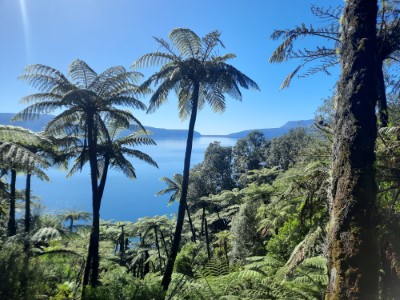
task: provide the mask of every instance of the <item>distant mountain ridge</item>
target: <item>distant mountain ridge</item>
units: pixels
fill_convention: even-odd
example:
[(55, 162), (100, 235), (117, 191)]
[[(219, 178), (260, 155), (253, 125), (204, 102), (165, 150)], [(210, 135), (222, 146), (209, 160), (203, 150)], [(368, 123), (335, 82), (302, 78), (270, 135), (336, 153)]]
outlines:
[[(245, 137), (252, 131), (257, 130), (263, 132), (266, 138), (271, 139), (282, 135), (297, 127), (310, 127), (314, 123), (313, 119), (309, 120), (289, 121), (279, 128), (275, 128), (255, 129), (242, 131), (225, 135), (203, 135), (195, 130), (194, 135), (195, 138), (204, 137), (223, 137), (234, 138), (236, 139)], [(7, 125), (20, 126), (36, 132), (42, 131), (47, 123), (54, 118), (54, 116), (45, 114), (40, 115), (38, 119), (27, 121), (22, 121), (12, 122), (11, 120), (15, 113), (0, 113), (0, 125)], [(152, 132), (151, 138), (155, 139), (178, 138), (187, 138), (187, 134), (188, 130), (182, 129), (167, 129), (145, 126), (146, 129)], [(136, 130), (137, 126), (133, 124), (125, 133)]]
[(282, 126), (278, 128), (273, 128), (257, 129), (247, 130), (235, 133), (233, 133), (226, 135), (227, 137), (234, 138), (241, 138), (245, 137), (252, 131), (257, 130), (262, 132), (267, 139), (271, 139), (277, 137), (278, 137), (287, 133), (292, 129), (300, 127), (310, 128), (313, 124), (315, 120), (311, 119), (309, 120), (289, 121)]
[(11, 121), (12, 117), (16, 114), (14, 113), (0, 113), (0, 125), (10, 125), (23, 127), (31, 130), (36, 132), (43, 131), (46, 124), (54, 118), (54, 116), (53, 115), (41, 114), (38, 119), (25, 121)]

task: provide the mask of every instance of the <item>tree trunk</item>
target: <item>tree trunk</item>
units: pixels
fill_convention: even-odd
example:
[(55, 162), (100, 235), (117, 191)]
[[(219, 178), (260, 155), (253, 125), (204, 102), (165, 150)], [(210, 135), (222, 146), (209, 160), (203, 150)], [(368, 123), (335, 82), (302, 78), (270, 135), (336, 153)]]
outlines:
[(159, 243), (158, 239), (157, 230), (157, 226), (154, 226), (154, 230), (156, 245), (157, 250), (158, 254), (159, 261), (160, 265), (160, 270), (161, 274), (163, 273), (162, 266), (162, 261), (161, 256)]
[(387, 127), (388, 125), (388, 110), (387, 106), (386, 89), (384, 78), (383, 69), (383, 62), (378, 56), (377, 61), (377, 68), (376, 72), (377, 76), (377, 81), (378, 99), (377, 104), (380, 127)]
[(87, 118), (89, 163), (90, 163), (92, 195), (92, 205), (93, 213), (92, 228), (89, 245), (85, 271), (83, 285), (86, 286), (89, 282), (89, 273), (90, 275), (90, 284), (93, 288), (98, 284), (99, 266), (99, 234), (100, 212), (100, 202), (97, 183), (98, 168), (97, 165), (97, 136), (94, 121), (94, 115), (88, 115)]
[(375, 180), (375, 170), (374, 166), (375, 158), (374, 149), (377, 132), (375, 108), (377, 99), (376, 68), (376, 26), (377, 2), (368, 0), (347, 0), (343, 18), (342, 51), (342, 74), (338, 87), (337, 110), (335, 117), (335, 133), (333, 151), (332, 198), (329, 235), (328, 261), (329, 269), (329, 281), (326, 299), (357, 299), (361, 300), (378, 299), (378, 249), (375, 229), (376, 219), (376, 211), (375, 206), (377, 190)]
[(209, 238), (208, 226), (206, 216), (204, 220), (205, 222), (205, 229), (206, 245), (208, 258), (210, 261), (211, 257), (211, 254)]
[(31, 217), (30, 211), (31, 211), (30, 205), (31, 199), (30, 201), (31, 179), (31, 174), (28, 173), (26, 177), (25, 200), (25, 212), (24, 227), (24, 231), (26, 235), (24, 242), (24, 251), (25, 253), (24, 258), (24, 262), (25, 270), (22, 275), (21, 288), (23, 292), (23, 299), (29, 299), (28, 290), (29, 282), (30, 278), (28, 272), (29, 274), (29, 270), (30, 252), (29, 254), (30, 247), (30, 243), (28, 235), (30, 231)]
[(15, 218), (16, 192), (16, 170), (11, 170), (10, 194), (10, 198), (9, 217), (7, 231), (9, 237), (16, 235), (16, 222)]
[(195, 229), (192, 221), (188, 205), (187, 206), (187, 201), (185, 204), (187, 215), (188, 213), (188, 219), (190, 227), (192, 234), (192, 240), (195, 244), (196, 240)]
[(162, 230), (159, 230), (160, 234), (161, 234), (161, 238), (163, 243), (164, 250), (167, 257), (169, 257), (169, 253), (167, 247), (164, 235)]
[(70, 222), (70, 226), (69, 226), (71, 234), (73, 231), (73, 218), (71, 215)]
[(228, 244), (226, 239), (224, 239), (223, 244), (225, 257), (228, 265), (229, 267), (229, 263), (228, 250)]
[(182, 231), (183, 223), (185, 215), (185, 208), (187, 197), (188, 188), (189, 180), (190, 162), (192, 149), (194, 129), (197, 115), (199, 92), (199, 82), (194, 82), (192, 98), (192, 109), (190, 118), (187, 142), (186, 146), (184, 166), (183, 175), (182, 188), (178, 211), (177, 222), (173, 241), (171, 249), (171, 254), (168, 260), (164, 275), (162, 279), (162, 284), (164, 291), (168, 290), (169, 285), (171, 281), (172, 274), (175, 260), (178, 252)]
[(26, 177), (26, 181), (25, 198), (25, 210), (24, 229), (25, 233), (29, 233), (30, 232), (31, 218), (31, 206), (30, 208), (31, 201), (30, 197), (31, 193), (31, 174), (28, 173)]
[(145, 250), (144, 253), (144, 267), (142, 280), (149, 272), (150, 274), (150, 262), (148, 260), (150, 256), (148, 250)]
[(121, 225), (121, 233), (119, 239), (120, 257), (120, 265), (123, 265), (124, 258), (125, 252), (125, 239), (124, 226), (126, 225)]
[(201, 235), (205, 234), (204, 233), (205, 217), (206, 216), (205, 209), (205, 205), (203, 205), (202, 209), (201, 226)]

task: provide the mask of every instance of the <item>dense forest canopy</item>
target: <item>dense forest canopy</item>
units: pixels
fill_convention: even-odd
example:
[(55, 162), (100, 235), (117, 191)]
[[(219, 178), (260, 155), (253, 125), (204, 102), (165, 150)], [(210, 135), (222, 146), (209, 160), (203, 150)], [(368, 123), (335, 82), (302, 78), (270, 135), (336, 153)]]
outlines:
[[(47, 123), (43, 132), (35, 132), (21, 127), (0, 125), (0, 299), (313, 299), (400, 299), (400, 218), (399, 135), (400, 129), (399, 82), (396, 74), (400, 43), (399, 1), (385, 1), (347, 0), (343, 8), (312, 7), (312, 13), (327, 22), (321, 27), (303, 25), (272, 32), (272, 39), (282, 41), (271, 55), (271, 62), (300, 61), (299, 65), (283, 82), (285, 88), (304, 67), (311, 66), (301, 77), (315, 74), (340, 64), (341, 76), (336, 88), (315, 113), (315, 124), (310, 127), (299, 127), (270, 140), (260, 131), (252, 131), (232, 146), (224, 146), (217, 141), (208, 144), (202, 163), (190, 166), (196, 121), (207, 104), (215, 112), (224, 112), (231, 99), (241, 100), (245, 89), (259, 90), (258, 84), (230, 63), (235, 54), (225, 52), (222, 33), (213, 31), (201, 37), (189, 28), (174, 28), (167, 39), (155, 37), (156, 50), (137, 58), (129, 69), (122, 66), (111, 67), (99, 73), (82, 60), (73, 60), (66, 74), (50, 66), (38, 64), (28, 66), (20, 77), (36, 91), (20, 100), (26, 106), (13, 119), (28, 121), (51, 112), (57, 115)], [(166, 185), (154, 194), (168, 196), (168, 205), (178, 202), (176, 216), (144, 216), (134, 221), (101, 220), (100, 211), (110, 169), (114, 169), (134, 180), (138, 175), (132, 157), (142, 161), (152, 167), (158, 167), (158, 163), (139, 146), (146, 145), (158, 147), (135, 114), (140, 110), (156, 114), (171, 94), (176, 94), (178, 111), (176, 117), (190, 119), (185, 154), (182, 158), (183, 172), (159, 178)], [(89, 166), (92, 212), (70, 210), (52, 214), (35, 208), (39, 202), (32, 193), (32, 178), (49, 181), (48, 168), (63, 168), (69, 177), (83, 170), (85, 164)], [(322, 43), (314, 49), (296, 50), (303, 37), (315, 37)], [(156, 67), (147, 79), (138, 71), (144, 67)], [(24, 179), (25, 189), (17, 189), (17, 180)], [(150, 95), (148, 106), (140, 100), (143, 95)], [(135, 132), (127, 134), (134, 124)]]

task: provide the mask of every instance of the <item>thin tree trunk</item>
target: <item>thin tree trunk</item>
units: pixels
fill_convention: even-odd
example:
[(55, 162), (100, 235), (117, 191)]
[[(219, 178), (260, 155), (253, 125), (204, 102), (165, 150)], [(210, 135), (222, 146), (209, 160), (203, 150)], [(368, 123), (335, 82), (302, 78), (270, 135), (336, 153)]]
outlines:
[(194, 82), (192, 98), (192, 109), (189, 124), (188, 136), (187, 141), (185, 156), (183, 175), (182, 188), (178, 211), (177, 222), (174, 237), (171, 249), (171, 254), (168, 260), (164, 275), (162, 279), (162, 284), (164, 291), (168, 290), (169, 285), (171, 281), (172, 274), (175, 261), (179, 248), (180, 241), (182, 232), (183, 223), (185, 215), (185, 207), (187, 196), (189, 180), (190, 162), (192, 149), (194, 129), (197, 115), (199, 92), (199, 82)]
[(29, 233), (30, 232), (31, 218), (31, 205), (30, 207), (31, 201), (30, 197), (31, 193), (31, 174), (28, 173), (26, 177), (25, 199), (25, 210), (24, 229), (25, 233)]
[(378, 101), (377, 102), (378, 112), (380, 127), (387, 127), (388, 125), (388, 110), (387, 106), (386, 89), (384, 78), (383, 69), (383, 61), (379, 58), (377, 58), (377, 68), (376, 72), (377, 76)]
[(206, 245), (208, 258), (210, 261), (211, 257), (211, 254), (209, 238), (208, 226), (207, 222), (207, 218), (205, 216), (205, 229)]
[(228, 244), (226, 239), (224, 239), (223, 244), (225, 257), (228, 265), (229, 267), (229, 263), (228, 250)]
[(90, 234), (89, 244), (87, 256), (85, 264), (84, 272), (83, 277), (83, 283), (82, 281), (83, 286), (82, 295), (84, 295), (84, 287), (88, 285), (89, 281), (89, 277), (91, 268), (92, 256), (92, 249), (93, 245), (92, 238), (92, 234)]
[(85, 287), (89, 282), (89, 273), (90, 275), (90, 284), (93, 288), (98, 284), (99, 266), (99, 234), (100, 212), (100, 202), (97, 183), (98, 168), (97, 165), (97, 136), (94, 121), (94, 115), (87, 115), (87, 121), (88, 147), (90, 168), (91, 172), (92, 202), (93, 215), (92, 224), (92, 229), (90, 237), (90, 241), (88, 251), (88, 257), (85, 270), (83, 285)]
[(24, 260), (24, 265), (25, 267), (22, 276), (21, 284), (21, 288), (23, 292), (23, 299), (29, 299), (29, 294), (28, 290), (29, 282), (30, 278), (28, 272), (29, 274), (30, 248), (30, 243), (28, 233), (29, 235), (30, 229), (31, 217), (30, 210), (31, 212), (30, 205), (30, 200), (31, 178), (31, 174), (28, 173), (26, 177), (25, 200), (25, 208), (24, 231), (26, 235), (24, 242), (24, 253), (25, 251)]
[(160, 234), (161, 234), (161, 238), (163, 243), (164, 250), (166, 254), (167, 257), (169, 257), (169, 253), (167, 247), (164, 235), (162, 231), (163, 230), (159, 230)]
[(122, 265), (125, 252), (125, 241), (124, 226), (126, 225), (121, 225), (121, 233), (119, 241), (120, 252), (121, 264)]
[(11, 170), (10, 194), (10, 196), (9, 217), (7, 230), (9, 238), (10, 237), (16, 235), (16, 222), (15, 218), (16, 192), (16, 170)]
[(145, 250), (144, 255), (144, 264), (143, 279), (150, 271), (150, 262), (148, 260), (150, 256), (148, 250)]
[(337, 109), (335, 120), (335, 133), (333, 151), (332, 198), (329, 235), (328, 261), (329, 273), (329, 281), (326, 300), (340, 299), (369, 300), (378, 299), (378, 249), (375, 229), (376, 221), (375, 203), (377, 190), (375, 180), (375, 170), (374, 166), (375, 158), (374, 149), (377, 132), (375, 108), (377, 99), (376, 68), (376, 26), (377, 2), (369, 0), (347, 0), (343, 18), (342, 51), (342, 75), (338, 86)]
[(73, 217), (71, 217), (70, 220), (70, 227), (69, 225), (70, 229), (71, 234), (73, 231)]
[(203, 205), (202, 209), (202, 213), (201, 222), (202, 220), (201, 227), (201, 235), (205, 234), (204, 233), (205, 215), (206, 217), (205, 209), (205, 205)]
[(192, 240), (195, 244), (196, 240), (195, 229), (192, 221), (191, 216), (188, 205), (187, 206), (187, 201), (185, 204), (187, 215), (188, 213), (188, 219), (190, 227), (192, 234)]
[(98, 282), (99, 270), (99, 250), (100, 228), (100, 210), (99, 203), (95, 203), (94, 207), (93, 216), (93, 225), (92, 232), (93, 236), (92, 240), (93, 244), (92, 253), (92, 262), (91, 266), (92, 268), (91, 272), (90, 285), (93, 287), (97, 286)]
[(155, 236), (156, 246), (158, 252), (158, 256), (160, 264), (160, 270), (161, 274), (163, 274), (162, 261), (161, 256), (159, 243), (158, 239), (157, 230), (157, 226), (154, 226), (154, 232)]

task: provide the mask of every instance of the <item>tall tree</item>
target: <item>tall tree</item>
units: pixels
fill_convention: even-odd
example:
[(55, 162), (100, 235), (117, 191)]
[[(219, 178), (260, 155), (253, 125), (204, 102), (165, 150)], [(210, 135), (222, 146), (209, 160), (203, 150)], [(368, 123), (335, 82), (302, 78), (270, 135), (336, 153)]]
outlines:
[(130, 112), (117, 108), (117, 106), (127, 106), (143, 110), (147, 107), (137, 99), (138, 91), (135, 83), (142, 75), (136, 72), (128, 72), (121, 66), (112, 67), (103, 72), (98, 74), (84, 62), (76, 59), (69, 67), (68, 73), (70, 80), (59, 71), (51, 67), (39, 64), (28, 66), (20, 78), (42, 92), (24, 97), (21, 102), (31, 104), (15, 116), (14, 120), (37, 118), (40, 113), (48, 113), (58, 110), (64, 110), (46, 125), (46, 131), (50, 134), (56, 135), (61, 134), (72, 135), (77, 128), (82, 136), (84, 146), (80, 155), (83, 157), (88, 156), (89, 160), (92, 193), (93, 223), (90, 239), (86, 272), (84, 278), (84, 286), (89, 283), (89, 270), (91, 275), (90, 283), (93, 287), (98, 284), (99, 268), (99, 227), (101, 198), (102, 194), (101, 189), (102, 182), (98, 182), (99, 175), (98, 160), (98, 138), (101, 133), (107, 136), (105, 121), (113, 120), (126, 128), (132, 123), (141, 124)]
[(182, 187), (176, 228), (172, 248), (162, 281), (163, 289), (167, 290), (170, 283), (174, 263), (178, 252), (182, 230), (188, 189), (190, 162), (194, 129), (198, 110), (207, 102), (214, 111), (224, 111), (226, 106), (225, 93), (239, 101), (242, 97), (239, 87), (258, 89), (257, 83), (226, 62), (236, 56), (232, 54), (218, 55), (216, 49), (217, 45), (224, 46), (220, 40), (220, 33), (216, 31), (211, 32), (202, 38), (189, 29), (178, 28), (171, 31), (169, 36), (172, 43), (172, 47), (166, 40), (155, 38), (163, 52), (159, 51), (147, 54), (138, 59), (132, 67), (139, 67), (157, 65), (162, 65), (161, 69), (150, 77), (142, 86), (147, 89), (153, 83), (157, 88), (151, 97), (148, 112), (152, 112), (166, 102), (168, 94), (172, 90), (177, 91), (179, 115), (182, 119), (190, 116), (189, 127), (185, 155)]
[(337, 109), (335, 117), (335, 130), (333, 152), (332, 199), (329, 234), (329, 283), (326, 299), (378, 299), (378, 250), (375, 229), (375, 206), (377, 190), (375, 180), (375, 170), (374, 166), (375, 158), (374, 149), (377, 132), (375, 109), (377, 99), (376, 78), (376, 35), (377, 1), (363, 0), (348, 0), (344, 9), (343, 22), (341, 66), (342, 70), (341, 78), (338, 86)]

